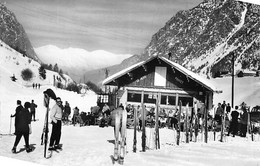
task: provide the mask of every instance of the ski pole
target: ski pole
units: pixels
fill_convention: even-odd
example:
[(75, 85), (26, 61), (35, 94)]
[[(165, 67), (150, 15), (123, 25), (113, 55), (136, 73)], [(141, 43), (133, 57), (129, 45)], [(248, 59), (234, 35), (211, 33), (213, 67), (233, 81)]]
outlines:
[(11, 131), (12, 121), (12, 117), (10, 115), (10, 127), (9, 130), (10, 128), (9, 133), (11, 136)]

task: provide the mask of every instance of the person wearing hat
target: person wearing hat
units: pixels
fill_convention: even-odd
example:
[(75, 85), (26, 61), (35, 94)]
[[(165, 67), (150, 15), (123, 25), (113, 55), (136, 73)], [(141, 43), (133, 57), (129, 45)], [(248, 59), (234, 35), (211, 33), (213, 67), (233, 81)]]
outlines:
[(31, 134), (31, 116), (29, 110), (31, 104), (29, 103), (31, 102), (25, 102), (24, 107), (21, 111), (17, 112), (16, 113), (16, 136), (14, 145), (11, 152), (16, 153), (16, 148), (19, 143), (20, 140), (22, 136), (24, 137), (26, 150), (28, 153), (32, 151), (32, 150), (29, 146), (29, 134)]
[(49, 149), (50, 150), (62, 149), (61, 148), (59, 145), (61, 136), (61, 130), (62, 122), (61, 124), (62, 116), (62, 102), (60, 97), (57, 97), (56, 99), (56, 103), (52, 108), (50, 112), (50, 117), (52, 125), (52, 131), (50, 140)]

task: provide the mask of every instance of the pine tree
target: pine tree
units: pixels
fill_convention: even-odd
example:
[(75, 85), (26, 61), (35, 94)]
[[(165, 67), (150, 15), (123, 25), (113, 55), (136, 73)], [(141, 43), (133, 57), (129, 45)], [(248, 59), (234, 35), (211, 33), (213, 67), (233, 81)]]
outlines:
[(44, 79), (46, 79), (46, 71), (43, 65), (41, 65), (38, 70), (39, 70), (39, 75)]
[(49, 70), (53, 70), (53, 68), (52, 64), (49, 64), (48, 68)]
[(59, 71), (59, 67), (58, 67), (57, 63), (56, 63), (53, 68), (54, 71), (57, 72)]

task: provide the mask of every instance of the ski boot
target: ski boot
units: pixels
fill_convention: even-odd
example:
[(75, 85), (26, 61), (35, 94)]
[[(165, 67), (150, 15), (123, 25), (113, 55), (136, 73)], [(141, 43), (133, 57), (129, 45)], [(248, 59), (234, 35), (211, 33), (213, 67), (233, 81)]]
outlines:
[(123, 165), (124, 163), (124, 157), (119, 157), (118, 164)]
[(32, 152), (33, 149), (29, 147), (27, 147), (26, 150), (27, 154), (28, 153)]
[(13, 154), (18, 153), (16, 151), (16, 147), (13, 147), (11, 151), (13, 152), (11, 153), (15, 153)]

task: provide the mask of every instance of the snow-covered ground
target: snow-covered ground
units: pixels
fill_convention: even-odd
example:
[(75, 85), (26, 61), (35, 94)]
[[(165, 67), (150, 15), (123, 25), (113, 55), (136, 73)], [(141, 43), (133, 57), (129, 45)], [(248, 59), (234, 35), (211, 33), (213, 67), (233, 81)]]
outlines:
[[(15, 138), (14, 136), (0, 135), (0, 155), (1, 165), (39, 165), (51, 165), (55, 166), (64, 165), (91, 165), (100, 166), (113, 165), (111, 158), (114, 149), (113, 144), (114, 136), (112, 127), (99, 128), (98, 126), (86, 126), (82, 127), (76, 126), (62, 126), (62, 133), (61, 142), (63, 145), (63, 150), (58, 153), (54, 152), (52, 158), (46, 160), (43, 156), (43, 146), (40, 145), (45, 113), (46, 109), (43, 105), (43, 91), (51, 87), (57, 95), (64, 101), (68, 101), (73, 109), (77, 105), (81, 111), (90, 112), (90, 107), (96, 105), (97, 96), (90, 90), (85, 96), (55, 88), (48, 84), (44, 84), (40, 89), (34, 89), (25, 85), (18, 76), (20, 69), (26, 67), (12, 62), (13, 58), (9, 61), (1, 57), (0, 63), (0, 134), (8, 134), (14, 132), (14, 122), (9, 116), (15, 112), (16, 104), (16, 100), (19, 99), (23, 102), (34, 100), (37, 105), (36, 116), (37, 121), (32, 123), (32, 133), (30, 136), (30, 144), (35, 147), (34, 151), (30, 153), (23, 152), (16, 154), (12, 154), (11, 151)], [(161, 149), (155, 150), (152, 141), (151, 129), (147, 127), (147, 146), (151, 148), (145, 152), (141, 152), (141, 132), (137, 132), (137, 152), (133, 154), (133, 129), (127, 129), (127, 152), (124, 165), (131, 165), (135, 166), (142, 165), (152, 165), (156, 166), (161, 165), (170, 165), (187, 166), (191, 165), (202, 166), (217, 165), (227, 166), (234, 165), (238, 166), (249, 165), (260, 165), (260, 139), (259, 135), (255, 135), (255, 141), (251, 141), (249, 137), (245, 138), (237, 137), (226, 137), (224, 142), (214, 141), (212, 133), (209, 133), (209, 141), (205, 144), (200, 133), (198, 142), (185, 143), (185, 138), (183, 133), (181, 137), (181, 142), (179, 146), (176, 145), (176, 136), (174, 131), (166, 128), (160, 129), (160, 141)], [(252, 106), (260, 104), (259, 78), (255, 77), (250, 77), (246, 78), (236, 78), (235, 83), (235, 106), (244, 101)], [(215, 95), (214, 99), (214, 103), (222, 102), (224, 100), (230, 103), (231, 85), (231, 78), (212, 79), (212, 81), (218, 88), (223, 90), (223, 93)], [(13, 83), (9, 78), (13, 73), (17, 73), (18, 81)], [(21, 139), (17, 149), (23, 148), (25, 140)], [(12, 57), (14, 53), (4, 52)], [(217, 139), (218, 141), (221, 133), (217, 133)], [(34, 80), (40, 81), (35, 76)], [(49, 103), (52, 106), (54, 102)], [(11, 66), (10, 62), (15, 66)], [(7, 70), (10, 66), (11, 70)]]

